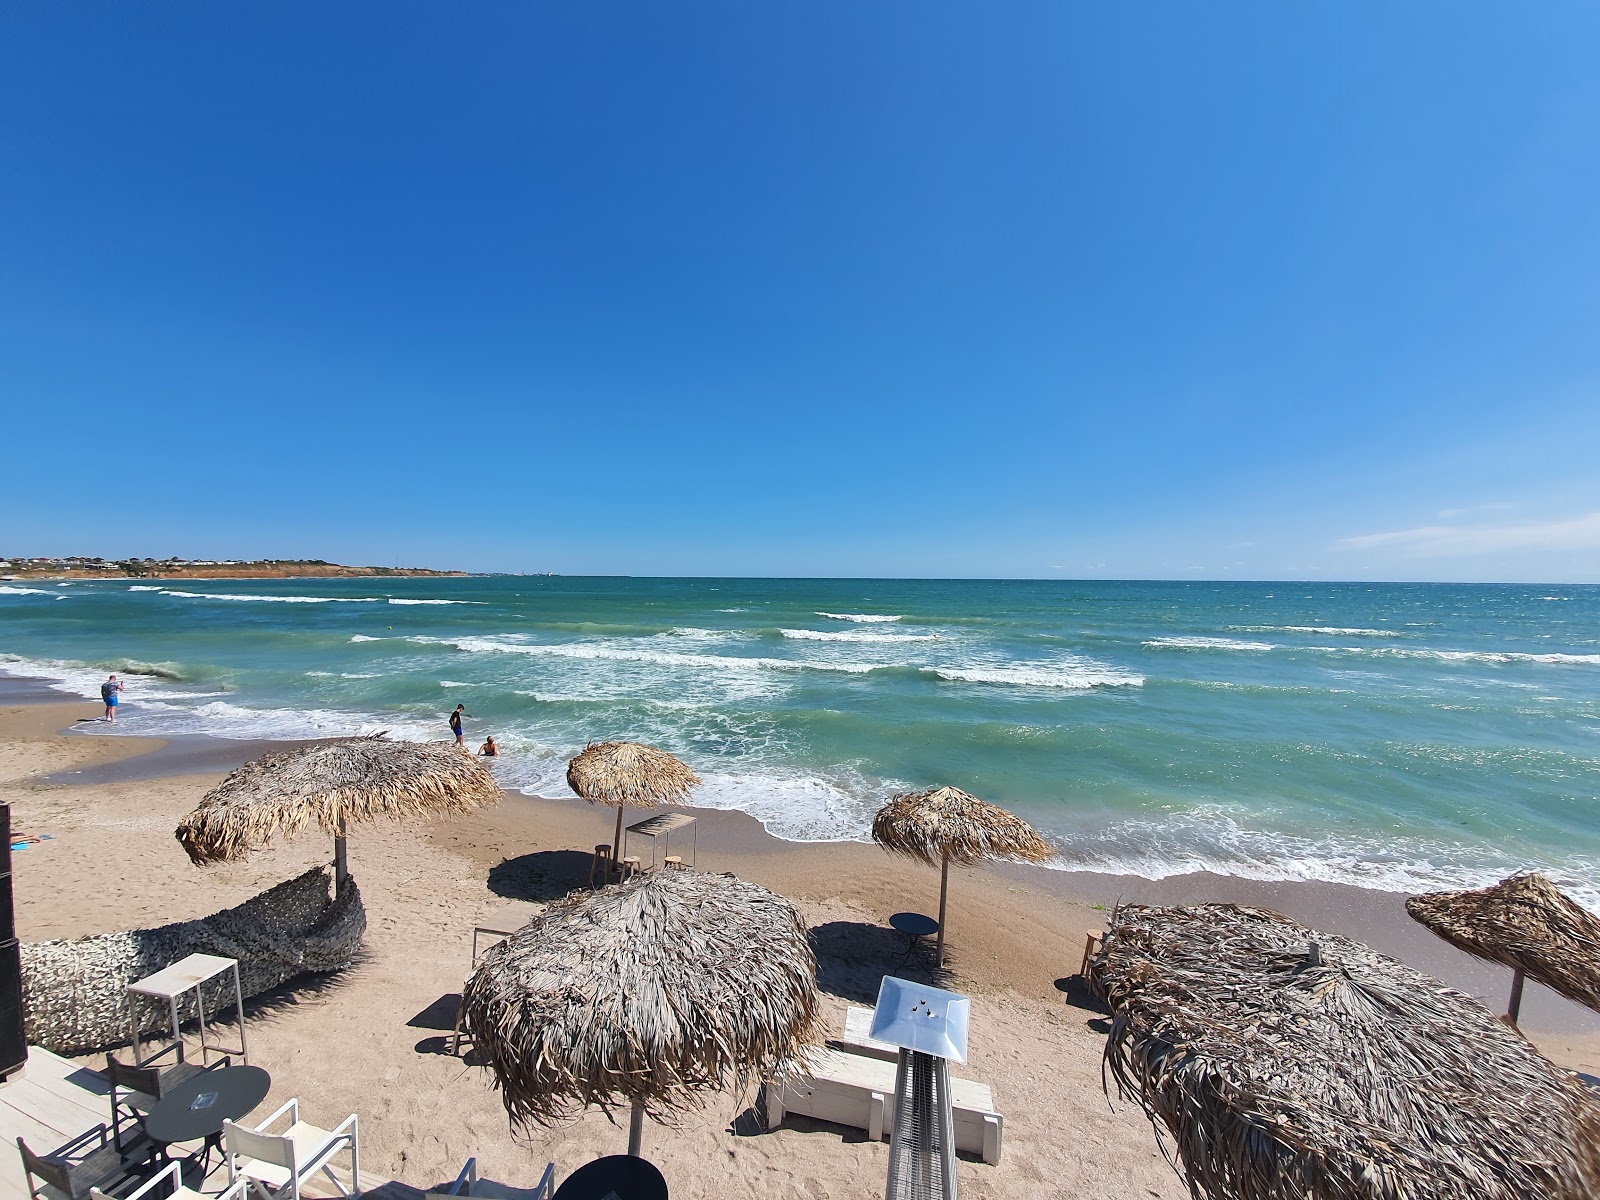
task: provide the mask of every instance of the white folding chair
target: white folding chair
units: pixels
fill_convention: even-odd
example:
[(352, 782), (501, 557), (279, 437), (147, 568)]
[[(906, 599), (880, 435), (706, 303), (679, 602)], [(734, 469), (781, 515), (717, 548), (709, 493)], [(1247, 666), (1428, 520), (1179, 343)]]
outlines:
[[(354, 1198), (360, 1195), (358, 1115), (352, 1114), (330, 1132), (299, 1120), (298, 1099), (293, 1097), (254, 1128), (225, 1121), (223, 1138), (231, 1185), (242, 1176), (250, 1181), (250, 1191), (263, 1200), (301, 1200), (301, 1187), (319, 1173), (327, 1178), (342, 1196)], [(348, 1149), (350, 1155), (349, 1184), (342, 1182), (333, 1170), (333, 1159)], [(281, 1132), (272, 1132), (272, 1127), (286, 1117), (288, 1124)]]
[[(182, 1174), (183, 1160), (174, 1160), (127, 1196), (123, 1200), (144, 1200), (147, 1196), (155, 1200), (246, 1200), (247, 1179), (240, 1178), (214, 1198), (187, 1187), (183, 1181)], [(91, 1200), (115, 1200), (97, 1187), (90, 1190)]]

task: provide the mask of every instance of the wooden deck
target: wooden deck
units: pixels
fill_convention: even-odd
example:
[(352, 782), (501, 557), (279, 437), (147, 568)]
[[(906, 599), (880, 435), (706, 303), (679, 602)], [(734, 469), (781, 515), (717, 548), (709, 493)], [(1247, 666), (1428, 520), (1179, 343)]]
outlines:
[[(30, 1047), (27, 1066), (0, 1087), (0, 1162), (0, 1200), (28, 1200), (29, 1194), (15, 1142), (20, 1135), (36, 1153), (50, 1154), (110, 1120), (109, 1086), (103, 1075), (38, 1047)], [(360, 1181), (363, 1194), (385, 1200), (422, 1200), (422, 1190), (363, 1172)], [(202, 1190), (212, 1194), (226, 1187), (226, 1168), (219, 1163), (207, 1178)], [(301, 1189), (306, 1196), (331, 1195), (331, 1191)]]

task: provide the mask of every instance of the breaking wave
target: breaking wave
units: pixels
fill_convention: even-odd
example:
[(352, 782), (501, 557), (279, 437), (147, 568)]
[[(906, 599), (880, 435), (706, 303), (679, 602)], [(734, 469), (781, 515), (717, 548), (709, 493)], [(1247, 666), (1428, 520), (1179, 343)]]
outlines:
[(1261, 642), (1211, 636), (1171, 636), (1146, 640), (1142, 643), (1146, 646), (1188, 649), (1215, 649), (1259, 652), (1272, 650), (1276, 648), (1273, 644)]
[(840, 620), (849, 622), (870, 624), (899, 622), (904, 619), (903, 615), (855, 614), (846, 614), (827, 612), (818, 610), (815, 615), (830, 619)]
[(912, 643), (940, 640), (936, 634), (893, 634), (864, 631), (837, 631), (833, 632), (783, 628), (778, 631), (784, 638), (809, 641), (859, 643)]

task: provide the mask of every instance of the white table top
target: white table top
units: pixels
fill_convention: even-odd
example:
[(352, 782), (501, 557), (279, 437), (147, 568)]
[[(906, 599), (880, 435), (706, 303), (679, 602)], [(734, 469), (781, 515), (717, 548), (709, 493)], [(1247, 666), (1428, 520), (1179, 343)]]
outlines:
[(531, 902), (519, 902), (510, 903), (479, 920), (474, 927), (475, 932), (482, 932), (509, 935), (517, 932), (541, 910), (541, 906)]
[(236, 965), (235, 959), (196, 953), (176, 962), (144, 979), (128, 985), (129, 991), (157, 998), (170, 999), (196, 987), (202, 983), (232, 970)]
[(695, 823), (697, 817), (684, 813), (665, 813), (643, 820), (627, 827), (628, 832), (645, 836), (655, 836), (659, 834), (668, 833)]

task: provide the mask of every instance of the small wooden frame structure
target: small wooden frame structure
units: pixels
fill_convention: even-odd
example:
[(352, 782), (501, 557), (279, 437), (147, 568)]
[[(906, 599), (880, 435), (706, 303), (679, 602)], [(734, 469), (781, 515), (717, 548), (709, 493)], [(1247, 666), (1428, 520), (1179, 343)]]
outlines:
[(660, 838), (663, 857), (670, 853), (670, 836), (672, 832), (693, 826), (693, 836), (689, 866), (695, 866), (697, 859), (698, 829), (697, 818), (691, 814), (670, 812), (656, 815), (626, 827), (624, 842), (624, 856), (627, 857), (627, 836), (634, 835), (646, 836), (652, 839), (652, 869), (656, 866), (657, 858), (656, 840)]

